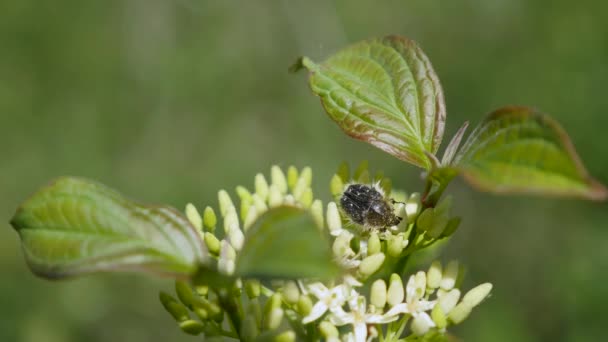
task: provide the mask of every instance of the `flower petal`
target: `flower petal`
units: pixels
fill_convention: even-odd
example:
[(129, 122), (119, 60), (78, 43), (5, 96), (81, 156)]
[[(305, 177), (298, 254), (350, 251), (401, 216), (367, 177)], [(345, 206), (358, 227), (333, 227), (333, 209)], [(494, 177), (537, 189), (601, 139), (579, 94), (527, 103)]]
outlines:
[(302, 319), (303, 324), (307, 324), (318, 319), (319, 318), (328, 310), (328, 306), (322, 301), (318, 301), (320, 302), (315, 303), (310, 313), (305, 317)]

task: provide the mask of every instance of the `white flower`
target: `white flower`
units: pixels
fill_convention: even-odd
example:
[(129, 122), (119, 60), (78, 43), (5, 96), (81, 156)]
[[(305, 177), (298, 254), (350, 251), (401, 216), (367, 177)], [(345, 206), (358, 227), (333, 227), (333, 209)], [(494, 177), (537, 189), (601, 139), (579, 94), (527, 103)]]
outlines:
[(365, 342), (367, 338), (368, 332), (367, 324), (383, 324), (392, 322), (398, 319), (397, 315), (381, 314), (367, 311), (365, 297), (361, 296), (357, 296), (350, 299), (348, 303), (350, 310), (348, 313), (341, 308), (333, 311), (329, 318), (331, 323), (337, 326), (349, 324), (353, 325), (354, 339), (355, 342)]
[(314, 305), (308, 316), (304, 317), (302, 323), (307, 324), (316, 320), (329, 310), (331, 312), (338, 310), (342, 310), (341, 307), (348, 301), (351, 296), (356, 296), (357, 292), (343, 284), (334, 287), (329, 290), (324, 284), (316, 282), (307, 286), (307, 291), (311, 293), (319, 300)]
[(437, 301), (430, 301), (423, 299), (426, 289), (426, 279), (422, 276), (423, 272), (419, 272), (419, 274), (410, 277), (406, 286), (406, 301), (395, 305), (385, 313), (386, 316), (392, 316), (400, 314), (409, 314), (413, 317), (412, 328), (417, 335), (426, 333), (431, 327), (436, 327), (434, 322), (426, 311), (432, 310)]

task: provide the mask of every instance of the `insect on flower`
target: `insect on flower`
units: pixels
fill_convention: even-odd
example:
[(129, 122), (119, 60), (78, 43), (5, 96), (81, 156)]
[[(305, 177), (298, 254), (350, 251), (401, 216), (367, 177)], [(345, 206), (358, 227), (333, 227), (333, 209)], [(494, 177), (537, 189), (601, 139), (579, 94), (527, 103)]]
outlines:
[(395, 201), (391, 199), (386, 199), (382, 190), (376, 185), (372, 186), (363, 184), (351, 184), (345, 190), (340, 200), (340, 206), (347, 216), (354, 222), (368, 229), (383, 229), (400, 223), (402, 218), (395, 215), (393, 205)]

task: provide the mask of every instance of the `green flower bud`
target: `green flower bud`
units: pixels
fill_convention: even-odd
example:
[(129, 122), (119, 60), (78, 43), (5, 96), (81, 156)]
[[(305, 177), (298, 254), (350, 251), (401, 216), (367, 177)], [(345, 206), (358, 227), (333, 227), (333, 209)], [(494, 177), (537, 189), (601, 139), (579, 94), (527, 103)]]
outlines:
[(277, 187), (281, 194), (286, 194), (288, 189), (288, 187), (286, 177), (281, 168), (275, 165), (271, 167), (271, 183)]
[(301, 295), (299, 298), (297, 305), (297, 311), (302, 317), (306, 316), (311, 312), (313, 305), (313, 303), (311, 299), (306, 295)]
[(207, 232), (206, 232), (204, 236), (204, 240), (207, 247), (210, 253), (214, 255), (218, 255), (220, 251), (221, 245), (220, 241), (216, 238), (214, 234)]
[(342, 180), (344, 182), (348, 182), (350, 179), (350, 168), (348, 163), (344, 161), (342, 162), (341, 162), (336, 173)]
[(427, 273), (427, 287), (431, 289), (435, 289), (439, 287), (440, 286), (440, 282), (442, 278), (442, 266), (440, 262), (438, 261), (434, 261), (431, 265)]
[(209, 288), (205, 285), (197, 285), (199, 286), (195, 286), (195, 291), (199, 296), (203, 297), (207, 296)]
[(252, 195), (253, 205), (256, 210), (258, 214), (265, 212), (268, 208), (266, 204), (257, 194), (254, 194)]
[(204, 325), (201, 323), (197, 321), (191, 320), (187, 320), (179, 323), (181, 324), (179, 324), (181, 330), (188, 334), (193, 335), (197, 335), (201, 334), (204, 330)]
[(256, 208), (252, 206), (247, 213), (247, 215), (243, 223), (244, 230), (247, 231), (255, 221), (257, 219), (258, 215), (257, 209)]
[(311, 206), (313, 199), (313, 193), (311, 188), (306, 188), (302, 193), (300, 197), (298, 199), (296, 196), (296, 200), (297, 200), (302, 204), (304, 208), (308, 208)]
[(239, 229), (239, 223), (238, 216), (234, 207), (230, 207), (227, 210), (223, 220), (224, 226), (224, 230), (226, 234), (229, 234), (231, 230), (235, 229)]
[(252, 199), (252, 194), (244, 187), (239, 185), (239, 186), (236, 187), (236, 192), (239, 197), (241, 201), (249, 201), (249, 203)]
[(308, 187), (310, 187), (312, 183), (312, 170), (310, 167), (306, 167), (304, 168), (303, 168), (300, 174), (300, 178), (304, 180), (305, 185)]
[(268, 203), (269, 207), (275, 207), (280, 206), (283, 202), (283, 195), (280, 191), (277, 186), (273, 184), (273, 185), (270, 186), (269, 190)]
[(334, 325), (327, 321), (322, 321), (318, 326), (320, 332), (322, 336), (326, 339), (333, 338), (337, 338), (339, 337), (339, 333), (338, 329)]
[(332, 196), (336, 197), (341, 196), (344, 190), (344, 184), (341, 178), (336, 173), (332, 178), (330, 182), (330, 191), (332, 195)]
[(214, 232), (217, 222), (217, 218), (213, 208), (207, 206), (204, 211), (203, 216), (203, 221), (204, 227), (206, 227), (210, 232)]
[(306, 185), (306, 181), (304, 178), (300, 177), (297, 182), (292, 192), (295, 199), (299, 201), (302, 197), (304, 192), (310, 187)]
[(459, 265), (457, 261), (450, 261), (447, 266), (443, 274), (442, 279), (439, 286), (443, 289), (448, 290), (452, 289), (455, 285), (456, 281), (458, 277)]
[(462, 301), (467, 303), (469, 306), (474, 307), (481, 303), (489, 294), (492, 288), (492, 283), (484, 283), (472, 289), (465, 294)]
[(455, 306), (450, 312), (448, 315), (448, 319), (454, 324), (458, 324), (465, 320), (471, 312), (472, 308), (468, 303), (464, 302), (461, 302)]
[(200, 308), (205, 310), (207, 313), (209, 318), (213, 319), (215, 321), (219, 321), (223, 320), (224, 313), (221, 307), (217, 304), (210, 301), (205, 298), (199, 298), (193, 303), (195, 312)]
[(193, 304), (194, 299), (194, 295), (192, 289), (189, 284), (184, 281), (177, 280), (176, 282), (175, 280), (175, 289), (177, 296), (179, 299), (186, 307), (191, 308)]
[(192, 224), (193, 226), (199, 230), (203, 230), (202, 219), (196, 207), (191, 203), (188, 203), (185, 208), (185, 213), (188, 219)]
[(317, 199), (312, 204), (310, 210), (314, 220), (316, 224), (319, 229), (323, 229), (324, 225), (324, 220), (323, 205), (322, 201)]
[(269, 191), (269, 186), (263, 174), (259, 173), (255, 176), (254, 185), (255, 189), (255, 193), (263, 200), (265, 201), (268, 197)]
[(298, 181), (298, 169), (293, 166), (288, 167), (287, 178), (288, 187), (293, 191)]
[(428, 322), (428, 321), (423, 318), (420, 316), (415, 316), (411, 324), (411, 329), (414, 334), (418, 336), (420, 336), (426, 334), (431, 327)]
[(390, 306), (394, 306), (402, 302), (403, 302), (405, 295), (403, 283), (401, 277), (397, 274), (393, 273), (390, 277), (388, 290), (387, 293), (387, 301)]
[(245, 281), (245, 292), (250, 299), (259, 297), (261, 292), (261, 285), (259, 280), (251, 279)]
[(263, 320), (263, 328), (266, 330), (273, 330), (277, 329), (280, 325), (284, 315), (284, 310), (280, 308), (274, 308), (267, 312)]
[(253, 201), (254, 200), (250, 199), (246, 201), (245, 200), (241, 202), (240, 215), (241, 221), (242, 219), (244, 222), (247, 217), (249, 212), (253, 205)]
[(447, 318), (440, 305), (435, 305), (432, 310), (431, 313), (431, 317), (434, 322), (439, 329), (444, 329), (447, 325)]
[(342, 229), (342, 227), (340, 215), (339, 211), (335, 202), (330, 202), (327, 206), (327, 210), (326, 214), (327, 218), (327, 226), (330, 232), (335, 232), (341, 229)]
[(437, 305), (441, 307), (443, 313), (448, 314), (451, 312), (451, 311), (456, 305), (457, 304), (461, 294), (460, 290), (456, 289), (453, 289), (439, 297), (438, 303)]
[(412, 193), (407, 201), (406, 200), (405, 210), (407, 214), (408, 222), (414, 222), (421, 209), (421, 205), (420, 194), (418, 193), (413, 193), (413, 195)]
[(379, 270), (383, 263), (385, 259), (385, 255), (382, 253), (378, 253), (367, 257), (362, 260), (359, 266), (359, 271), (364, 278), (368, 277)]
[(182, 304), (176, 300), (170, 295), (166, 293), (161, 291), (159, 294), (159, 298), (162, 304), (166, 311), (170, 313), (177, 322), (187, 321), (190, 317), (187, 308)]
[(364, 184), (368, 184), (371, 182), (371, 178), (370, 174), (368, 170), (363, 170), (356, 179), (357, 179), (357, 182)]
[[(369, 177), (369, 172), (368, 172), (369, 166), (369, 162), (366, 160), (362, 160), (355, 170), (353, 175), (353, 179), (362, 182), (358, 180), (360, 180), (363, 173), (366, 172), (368, 173), (368, 177)], [(369, 182), (364, 182), (367, 183)]]
[(377, 279), (372, 285), (370, 293), (370, 300), (371, 304), (375, 306), (377, 309), (382, 310), (386, 304), (387, 300), (387, 287), (385, 281), (381, 279)]
[[(380, 182), (380, 186), (384, 191), (386, 195), (391, 194), (392, 190), (392, 182), (390, 178), (382, 178)], [(404, 219), (407, 217), (403, 217)]]
[(228, 239), (230, 243), (235, 249), (236, 250), (240, 250), (244, 244), (245, 237), (243, 231), (242, 231), (237, 227), (233, 226), (233, 227), (227, 234)]
[(285, 301), (287, 303), (292, 305), (297, 303), (299, 299), (300, 293), (299, 289), (295, 281), (287, 281), (284, 286), (282, 290), (282, 294)]
[(400, 256), (403, 250), (407, 245), (408, 241), (406, 239), (404, 242), (404, 237), (401, 233), (397, 235), (391, 235), (389, 239), (388, 238), (387, 250), (387, 254), (391, 256), (396, 258)]
[(350, 242), (353, 237), (352, 233), (347, 232), (343, 232), (335, 239), (332, 245), (332, 250), (335, 256), (339, 258), (349, 255), (353, 253), (350, 246)]
[(292, 342), (296, 341), (296, 336), (295, 332), (291, 330), (288, 330), (279, 334), (274, 338), (274, 342)]
[(434, 216), (434, 208), (426, 208), (418, 217), (416, 223), (417, 221), (417, 226), (420, 230), (424, 231), (428, 231), (432, 228)]
[(192, 310), (201, 321), (205, 321), (209, 319), (210, 318), (209, 314), (204, 308), (200, 307), (196, 307)]
[(226, 214), (229, 208), (234, 207), (234, 205), (228, 193), (224, 190), (220, 190), (218, 193), (218, 198), (220, 210), (220, 214), (221, 214), (223, 218)]
[(370, 236), (368, 240), (368, 255), (372, 255), (381, 252), (381, 242), (377, 232), (373, 231), (370, 235)]

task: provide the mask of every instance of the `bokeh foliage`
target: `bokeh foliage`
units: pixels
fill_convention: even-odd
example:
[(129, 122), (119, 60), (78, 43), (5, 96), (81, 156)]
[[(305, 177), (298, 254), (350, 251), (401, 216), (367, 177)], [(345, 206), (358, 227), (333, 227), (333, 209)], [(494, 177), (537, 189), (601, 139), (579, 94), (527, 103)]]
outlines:
[[(77, 175), (92, 178), (146, 202), (168, 203), (181, 209), (188, 200), (200, 206), (216, 201), (217, 188), (232, 188), (273, 163), (311, 165), (317, 171), (315, 184), (323, 184), (342, 158), (355, 163), (364, 158), (393, 178), (396, 186), (411, 191), (423, 188), (415, 169), (367, 145), (345, 137), (326, 116), (300, 77), (285, 72), (297, 56), (324, 57), (348, 43), (390, 33), (405, 35), (419, 41), (442, 81), (448, 109), (447, 137), (465, 120), (479, 122), (487, 111), (509, 104), (531, 105), (551, 114), (566, 128), (590, 172), (605, 184), (608, 180), (608, 163), (602, 138), (608, 123), (608, 100), (603, 93), (608, 74), (605, 15), (608, 4), (592, 0), (543, 2), (491, 0), (329, 1), (243, 1), (141, 0), (94, 2), (69, 0), (46, 2), (24, 0), (0, 2), (0, 131), (3, 160), (0, 166), (0, 219), (6, 224), (0, 231), (1, 301), (0, 340), (19, 341), (193, 340), (180, 334), (155, 300), (158, 287), (171, 287), (171, 283), (129, 274), (100, 276), (69, 282), (50, 283), (34, 278), (24, 265), (16, 233), (7, 224), (17, 204), (46, 181), (60, 175)], [(473, 283), (487, 280), (496, 284), (493, 296), (486, 304), (483, 314), (476, 315), (456, 334), (470, 341), (596, 341), (604, 338), (603, 303), (607, 302), (608, 236), (606, 204), (526, 197), (506, 198), (477, 193), (457, 182), (447, 190), (456, 198), (455, 212), (464, 217), (460, 230), (444, 252), (444, 259), (457, 257), (470, 266), (467, 278)], [(329, 198), (326, 187), (314, 189)]]

